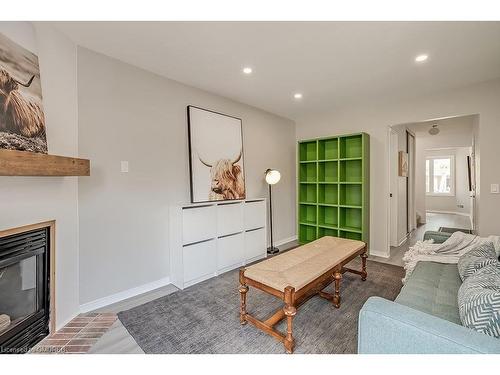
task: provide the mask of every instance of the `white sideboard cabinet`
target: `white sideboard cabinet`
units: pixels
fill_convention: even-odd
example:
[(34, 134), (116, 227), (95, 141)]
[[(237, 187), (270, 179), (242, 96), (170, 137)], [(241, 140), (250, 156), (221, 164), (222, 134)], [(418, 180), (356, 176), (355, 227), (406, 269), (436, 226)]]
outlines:
[(170, 207), (170, 226), (169, 224), (171, 282), (177, 287), (182, 289), (207, 279), (265, 257), (267, 253), (267, 230), (266, 200), (262, 198), (237, 201), (228, 201), (181, 205)]

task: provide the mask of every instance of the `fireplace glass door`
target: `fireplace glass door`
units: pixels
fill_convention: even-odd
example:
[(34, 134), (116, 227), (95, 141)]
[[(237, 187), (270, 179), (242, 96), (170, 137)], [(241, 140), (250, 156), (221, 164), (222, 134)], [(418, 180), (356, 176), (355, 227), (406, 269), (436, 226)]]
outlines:
[(49, 244), (50, 238), (49, 227), (34, 230), (4, 237), (0, 237), (0, 353), (22, 353), (26, 352), (39, 341), (49, 333), (50, 302), (50, 273)]
[(19, 323), (39, 310), (37, 294), (37, 256), (31, 256), (18, 262), (0, 269), (0, 334), (5, 331), (12, 328)]

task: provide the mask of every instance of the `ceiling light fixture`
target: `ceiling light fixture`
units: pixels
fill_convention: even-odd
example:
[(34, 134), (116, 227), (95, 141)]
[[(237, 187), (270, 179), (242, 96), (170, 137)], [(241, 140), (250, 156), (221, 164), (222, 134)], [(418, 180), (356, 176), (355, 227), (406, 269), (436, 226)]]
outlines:
[(244, 67), (242, 71), (244, 72), (242, 73), (249, 75), (247, 74), (251, 74), (253, 70), (251, 69), (253, 68), (248, 67)]
[(295, 99), (302, 99), (303, 95), (300, 93), (295, 93), (294, 96)]
[(429, 56), (426, 54), (420, 54), (422, 55), (418, 55), (415, 59), (415, 61), (419, 63), (422, 62), (426, 61), (427, 60)]
[(439, 134), (440, 130), (438, 127), (438, 124), (434, 124), (429, 130), (429, 134), (434, 135), (435, 135)]

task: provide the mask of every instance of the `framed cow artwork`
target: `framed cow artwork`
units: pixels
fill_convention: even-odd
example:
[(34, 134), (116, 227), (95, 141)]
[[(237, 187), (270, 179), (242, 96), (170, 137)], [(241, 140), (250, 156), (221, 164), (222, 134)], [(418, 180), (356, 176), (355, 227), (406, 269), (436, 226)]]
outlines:
[(0, 28), (0, 148), (32, 152), (47, 153), (47, 145), (45, 119), (42, 103), (42, 91), (40, 79), (40, 72), (38, 58), (35, 52), (35, 39), (34, 30), (28, 24), (12, 22)]
[(193, 106), (187, 106), (188, 125), (191, 202), (195, 203), (213, 201), (236, 200), (246, 199), (242, 125), (242, 119)]

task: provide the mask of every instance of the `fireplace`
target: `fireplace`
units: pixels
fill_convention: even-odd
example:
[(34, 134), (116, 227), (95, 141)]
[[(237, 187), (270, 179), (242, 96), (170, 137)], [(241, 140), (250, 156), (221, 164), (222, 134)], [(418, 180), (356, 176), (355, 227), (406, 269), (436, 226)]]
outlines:
[(53, 246), (54, 222), (49, 222), (0, 232), (0, 353), (25, 353), (38, 342), (49, 334), (49, 324), (51, 324), (51, 280), (53, 259)]

